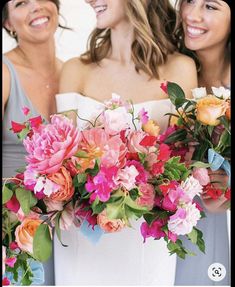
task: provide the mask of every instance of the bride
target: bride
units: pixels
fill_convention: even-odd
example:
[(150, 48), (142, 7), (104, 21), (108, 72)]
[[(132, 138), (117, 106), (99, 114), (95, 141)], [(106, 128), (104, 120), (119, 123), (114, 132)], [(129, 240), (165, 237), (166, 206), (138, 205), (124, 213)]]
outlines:
[[(193, 60), (176, 52), (176, 48), (171, 37), (171, 21), (174, 21), (174, 10), (167, 1), (157, 0), (85, 0), (95, 10), (97, 21), (97, 27), (91, 35), (89, 50), (79, 58), (74, 58), (65, 63), (62, 73), (60, 85), (60, 92), (57, 96), (57, 108), (59, 112), (77, 108), (79, 116), (87, 119), (98, 113), (103, 101), (111, 98), (111, 93), (117, 93), (125, 100), (133, 100), (135, 112), (144, 107), (149, 113), (150, 118), (155, 119), (164, 131), (168, 123), (168, 119), (164, 114), (172, 111), (170, 101), (159, 85), (166, 80), (178, 83), (189, 97), (191, 89), (197, 87), (196, 70)], [(62, 241), (69, 246), (64, 248), (57, 239), (54, 244), (55, 268), (55, 277), (56, 285), (158, 285), (174, 285), (176, 259), (175, 255), (170, 256), (164, 240), (154, 240), (150, 238), (144, 243), (139, 231), (141, 220), (134, 222), (132, 228), (126, 228), (120, 232), (104, 234), (94, 243), (78, 228), (74, 227), (62, 234)], [(80, 129), (82, 123), (78, 122)]]

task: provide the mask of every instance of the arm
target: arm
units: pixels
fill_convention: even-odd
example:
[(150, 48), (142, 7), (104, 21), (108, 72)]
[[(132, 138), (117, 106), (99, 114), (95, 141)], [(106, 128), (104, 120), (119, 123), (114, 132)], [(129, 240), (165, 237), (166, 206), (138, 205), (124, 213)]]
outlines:
[(2, 89), (2, 118), (4, 115), (4, 113), (6, 105), (7, 102), (10, 94), (10, 73), (6, 65), (4, 64), (2, 64), (2, 84), (3, 82)]
[(81, 86), (83, 82), (81, 64), (79, 58), (75, 58), (71, 59), (64, 63), (60, 76), (59, 87), (59, 93), (60, 94), (56, 95), (57, 109), (58, 112), (65, 112), (67, 116), (68, 116), (73, 119), (73, 122), (76, 123), (76, 114), (73, 112), (67, 112), (66, 111), (73, 109), (75, 110), (77, 109), (77, 105), (76, 94), (81, 92), (82, 88)]

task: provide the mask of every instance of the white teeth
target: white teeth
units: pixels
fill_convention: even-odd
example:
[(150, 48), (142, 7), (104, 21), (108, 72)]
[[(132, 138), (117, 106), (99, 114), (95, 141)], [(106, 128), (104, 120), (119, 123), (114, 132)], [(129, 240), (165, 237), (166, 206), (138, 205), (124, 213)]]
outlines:
[(195, 35), (200, 35), (205, 33), (207, 31), (197, 28), (187, 27), (187, 30), (190, 34)]
[(107, 9), (107, 5), (98, 5), (100, 6), (95, 6), (94, 9), (96, 13), (100, 13), (105, 11)]
[(35, 20), (31, 22), (31, 25), (34, 26), (41, 25), (47, 22), (48, 22), (48, 18), (46, 17), (42, 17), (44, 18), (40, 18)]

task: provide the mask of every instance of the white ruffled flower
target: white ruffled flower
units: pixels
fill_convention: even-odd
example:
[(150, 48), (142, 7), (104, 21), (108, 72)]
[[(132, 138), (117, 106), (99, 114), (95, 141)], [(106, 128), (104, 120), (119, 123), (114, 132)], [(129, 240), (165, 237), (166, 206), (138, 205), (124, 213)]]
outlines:
[(212, 87), (213, 94), (217, 97), (221, 98), (225, 100), (230, 99), (230, 95), (231, 93), (230, 89), (227, 89), (223, 87), (215, 88), (217, 87)]
[(207, 96), (207, 92), (205, 87), (199, 87), (201, 88), (196, 88), (191, 90), (192, 92), (192, 93), (194, 100), (198, 100), (199, 99)]
[(203, 190), (203, 188), (199, 181), (195, 178), (193, 176), (189, 176), (185, 181), (181, 183), (181, 187), (184, 191), (184, 195), (183, 196), (180, 200), (181, 204), (183, 202), (188, 202), (192, 201), (195, 196), (201, 194)]
[(195, 203), (188, 203), (188, 204), (183, 207), (184, 208), (179, 208), (174, 215), (170, 216), (170, 219), (168, 223), (168, 229), (173, 233), (179, 235), (184, 235), (189, 234), (192, 230), (195, 225), (196, 227), (197, 222), (200, 218), (201, 217), (199, 209), (197, 208)]

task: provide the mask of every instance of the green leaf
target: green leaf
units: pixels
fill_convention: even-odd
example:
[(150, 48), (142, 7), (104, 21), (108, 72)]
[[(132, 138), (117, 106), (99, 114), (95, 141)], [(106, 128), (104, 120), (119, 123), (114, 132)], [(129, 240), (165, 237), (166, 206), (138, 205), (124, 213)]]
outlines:
[(22, 131), (17, 134), (17, 137), (22, 141), (26, 138), (30, 130), (28, 129), (30, 128), (24, 128)]
[(35, 258), (41, 262), (43, 262), (47, 261), (50, 257), (52, 253), (52, 241), (50, 233), (49, 226), (46, 224), (41, 224), (37, 229), (34, 236), (33, 241), (33, 254)]
[(187, 131), (184, 129), (177, 129), (176, 131), (172, 133), (166, 138), (164, 142), (165, 144), (174, 143), (178, 141), (181, 141), (185, 139), (187, 135)]
[(61, 231), (59, 223), (62, 213), (63, 212), (58, 212), (55, 218), (55, 229), (57, 236), (57, 237), (62, 245), (64, 247), (68, 247), (68, 245), (63, 244), (61, 238)]
[(191, 240), (192, 243), (196, 244), (197, 242), (197, 231), (193, 228), (191, 232), (188, 234), (187, 233), (187, 237)]
[(190, 167), (203, 168), (209, 168), (211, 165), (209, 163), (205, 163), (201, 161), (197, 161), (193, 162), (190, 166)]
[(95, 202), (94, 200), (91, 206), (93, 213), (94, 214), (98, 214), (102, 212), (105, 208), (106, 207), (106, 203), (99, 201), (98, 197), (97, 199), (96, 197)]
[(10, 200), (13, 194), (13, 191), (10, 189), (5, 185), (3, 187), (2, 203), (3, 204), (4, 204)]
[(134, 199), (134, 201), (140, 196), (138, 188), (134, 188), (130, 190), (129, 193), (130, 196), (133, 201)]
[(87, 174), (85, 173), (81, 173), (77, 175), (77, 183), (80, 184), (84, 184), (86, 182), (87, 178)]
[(203, 234), (200, 230), (195, 227), (194, 228), (197, 232), (197, 241), (196, 243), (198, 247), (200, 250), (201, 251), (204, 253), (205, 253), (205, 243), (203, 238)]
[(207, 152), (210, 146), (209, 146), (208, 142), (205, 141), (203, 142), (199, 145), (198, 144), (195, 148), (195, 150), (192, 157), (193, 160), (203, 161), (206, 156), (207, 158)]
[(99, 170), (99, 163), (97, 159), (96, 159), (94, 168), (92, 169), (89, 168), (87, 169), (86, 170), (87, 173), (92, 176), (96, 176), (98, 174)]
[(177, 84), (172, 82), (168, 82), (167, 85), (167, 91), (170, 99), (174, 106), (175, 104), (176, 108), (178, 108), (182, 106), (185, 102), (186, 101), (184, 92), (181, 87)]
[(25, 215), (28, 215), (30, 211), (31, 208), (37, 204), (37, 198), (33, 195), (31, 191), (27, 190), (24, 189), (19, 187), (19, 188), (16, 189), (16, 197), (19, 202), (22, 209)]

